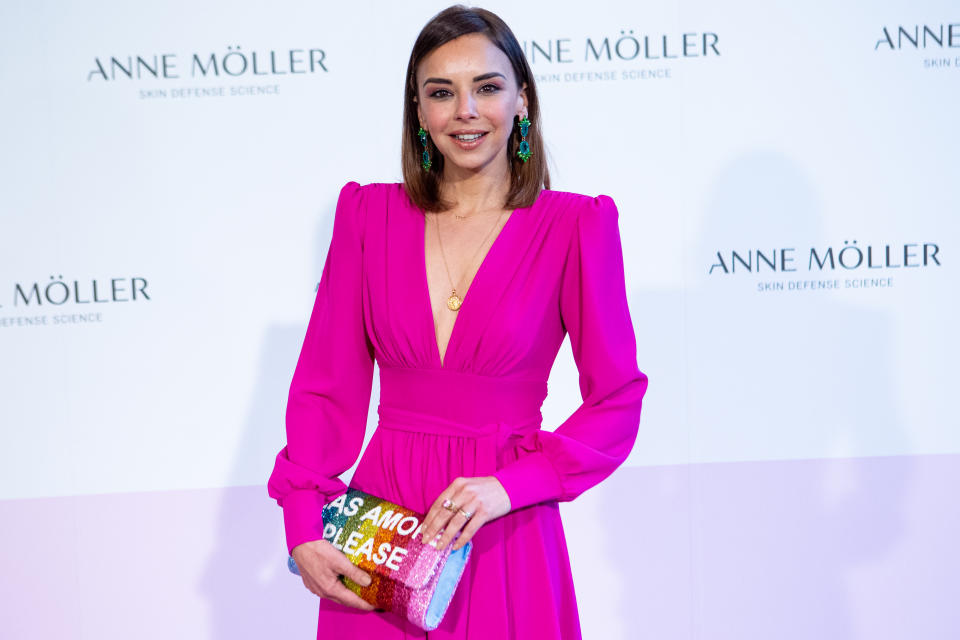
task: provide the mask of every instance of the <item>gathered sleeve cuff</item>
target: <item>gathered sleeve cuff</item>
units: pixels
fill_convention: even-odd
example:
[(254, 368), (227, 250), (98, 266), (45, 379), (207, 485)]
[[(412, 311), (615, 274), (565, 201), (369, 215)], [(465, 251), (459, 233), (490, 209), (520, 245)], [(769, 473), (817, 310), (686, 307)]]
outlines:
[(289, 553), (300, 543), (323, 538), (322, 508), (325, 504), (345, 492), (346, 486), (338, 477), (355, 463), (362, 449), (372, 387), (374, 352), (366, 332), (362, 308), (363, 254), (362, 240), (365, 215), (362, 186), (350, 181), (341, 189), (335, 212), (332, 236), (311, 315), (289, 390), (286, 412), (286, 444), (277, 455), (272, 473), (268, 481), (268, 493), (283, 509), (286, 540)]
[(576, 411), (553, 432), (542, 430), (523, 438), (519, 446), (518, 459), (494, 472), (510, 498), (512, 510), (546, 501), (569, 501), (610, 475), (627, 457), (638, 435), (642, 402), (648, 383), (647, 376), (638, 369), (635, 334), (627, 303), (623, 256), (618, 224), (618, 212), (613, 199), (602, 195), (588, 201), (579, 213), (564, 269), (560, 293), (561, 318), (570, 337), (583, 402)]

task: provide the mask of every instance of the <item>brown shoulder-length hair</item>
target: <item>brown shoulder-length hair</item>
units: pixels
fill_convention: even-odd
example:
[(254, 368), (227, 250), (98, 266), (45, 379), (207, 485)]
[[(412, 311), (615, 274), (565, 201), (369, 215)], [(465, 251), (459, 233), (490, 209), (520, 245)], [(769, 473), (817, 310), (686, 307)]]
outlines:
[(508, 141), (506, 151), (510, 168), (510, 185), (504, 208), (521, 208), (531, 206), (536, 200), (542, 188), (549, 189), (550, 183), (540, 124), (539, 102), (533, 75), (519, 42), (504, 21), (492, 12), (477, 7), (469, 8), (463, 5), (454, 5), (435, 15), (422, 29), (413, 47), (408, 64), (405, 84), (401, 151), (402, 157), (402, 170), (406, 192), (414, 204), (425, 211), (442, 211), (450, 209), (453, 203), (441, 201), (440, 190), (444, 161), (430, 137), (426, 145), (433, 165), (426, 171), (421, 168), (422, 146), (418, 138), (419, 124), (415, 100), (417, 96), (416, 69), (424, 57), (436, 48), (458, 37), (473, 33), (482, 33), (496, 46), (505, 53), (513, 68), (519, 87), (526, 83), (527, 109), (530, 124), (527, 139), (532, 155), (525, 164), (517, 157), (516, 151), (521, 139), (518, 123), (520, 117), (514, 116), (514, 130)]

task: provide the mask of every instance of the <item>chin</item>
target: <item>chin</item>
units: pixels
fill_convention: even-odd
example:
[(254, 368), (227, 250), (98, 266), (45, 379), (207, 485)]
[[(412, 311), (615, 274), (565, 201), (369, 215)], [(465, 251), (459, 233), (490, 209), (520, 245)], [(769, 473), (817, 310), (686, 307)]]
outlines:
[(445, 164), (449, 164), (451, 168), (454, 168), (465, 171), (478, 171), (490, 165), (495, 161), (495, 157), (487, 156), (482, 157), (476, 156), (465, 158), (456, 156), (452, 154), (448, 155), (444, 154), (444, 160)]
[(464, 171), (478, 171), (488, 166), (491, 163), (488, 161), (486, 162), (473, 162), (466, 164), (461, 164), (453, 162), (450, 163), (451, 167)]

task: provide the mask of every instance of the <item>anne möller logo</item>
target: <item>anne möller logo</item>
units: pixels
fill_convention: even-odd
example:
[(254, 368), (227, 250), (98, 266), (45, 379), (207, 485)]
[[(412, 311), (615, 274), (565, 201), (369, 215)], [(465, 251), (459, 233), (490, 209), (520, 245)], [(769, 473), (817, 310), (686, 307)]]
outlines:
[[(536, 71), (546, 70), (536, 75), (537, 82), (587, 82), (671, 78), (674, 60), (714, 57), (720, 56), (719, 37), (715, 32), (643, 33), (640, 29), (620, 29), (617, 36), (592, 36), (577, 38), (563, 37), (523, 41), (524, 54)], [(598, 68), (592, 66), (604, 63), (623, 63), (630, 66), (612, 70), (606, 66)], [(590, 65), (587, 69), (581, 65)]]
[(319, 48), (257, 51), (246, 51), (237, 45), (228, 47), (225, 52), (194, 53), (181, 57), (174, 53), (133, 54), (94, 58), (93, 63), (87, 74), (87, 81), (111, 82), (145, 80), (181, 80), (185, 78), (234, 78), (275, 77), (287, 75), (308, 75), (327, 71), (325, 50)]
[(950, 69), (960, 69), (960, 23), (942, 23), (932, 25), (928, 24), (890, 27), (884, 26), (880, 37), (875, 42), (874, 51), (915, 51), (924, 53), (922, 64), (924, 68), (941, 70)]
[[(888, 288), (893, 286), (892, 274), (899, 269), (941, 267), (939, 245), (933, 242), (874, 245), (861, 246), (854, 240), (845, 240), (842, 246), (809, 247), (805, 252), (794, 247), (717, 251), (707, 273), (712, 276), (732, 276), (736, 274), (788, 274), (805, 271), (810, 279), (757, 282), (757, 291), (800, 290), (854, 288)], [(836, 274), (851, 276), (839, 279)]]
[[(64, 279), (62, 275), (51, 275), (48, 282), (14, 283), (11, 292), (11, 306), (28, 314), (4, 317), (0, 316), (0, 327), (15, 326), (46, 326), (50, 325), (98, 323), (103, 321), (103, 316), (97, 305), (105, 304), (145, 302), (150, 300), (147, 279), (142, 277), (125, 277), (102, 280), (94, 279), (90, 280)], [(56, 308), (56, 313), (49, 315), (43, 311)]]
[(523, 41), (524, 52), (531, 64), (543, 63), (547, 64), (560, 63), (643, 60), (648, 61), (703, 57), (712, 55), (719, 56), (718, 34), (710, 32), (648, 35), (633, 29), (621, 29), (617, 37), (588, 37), (578, 41), (568, 38)]

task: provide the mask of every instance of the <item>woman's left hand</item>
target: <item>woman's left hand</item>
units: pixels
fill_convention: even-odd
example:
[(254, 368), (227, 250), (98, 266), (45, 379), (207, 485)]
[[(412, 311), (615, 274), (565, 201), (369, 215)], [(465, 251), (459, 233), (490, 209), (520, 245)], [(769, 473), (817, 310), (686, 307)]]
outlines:
[(510, 512), (511, 506), (508, 494), (497, 478), (493, 476), (485, 477), (460, 477), (455, 479), (438, 497), (425, 517), (421, 532), (422, 540), (428, 544), (442, 530), (443, 534), (436, 546), (443, 550), (450, 542), (458, 531), (462, 531), (452, 550), (457, 550), (465, 545), (482, 525)]

